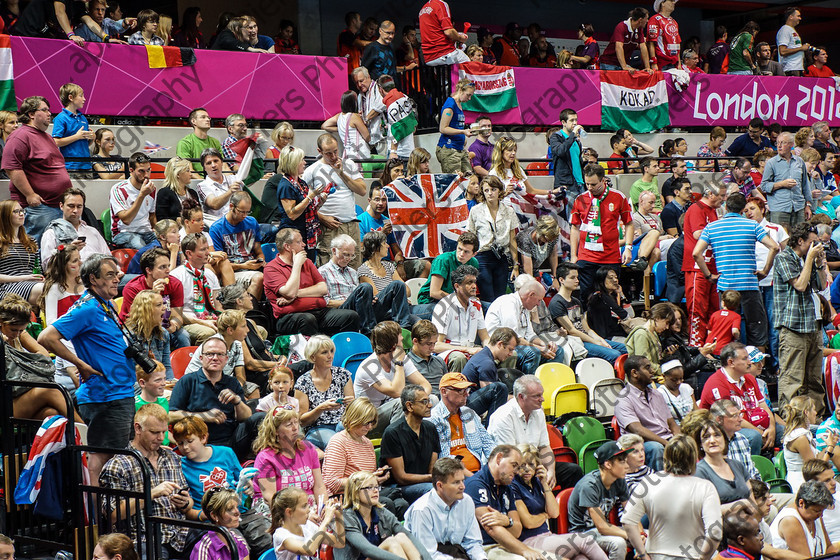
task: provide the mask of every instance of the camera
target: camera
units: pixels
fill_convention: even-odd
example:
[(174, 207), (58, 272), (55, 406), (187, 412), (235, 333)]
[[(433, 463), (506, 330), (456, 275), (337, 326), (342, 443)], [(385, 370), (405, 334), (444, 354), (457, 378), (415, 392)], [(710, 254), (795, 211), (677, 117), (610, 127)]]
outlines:
[(153, 359), (148, 354), (136, 341), (132, 340), (128, 345), (123, 354), (128, 358), (133, 360), (145, 373), (149, 374), (157, 369), (157, 365)]

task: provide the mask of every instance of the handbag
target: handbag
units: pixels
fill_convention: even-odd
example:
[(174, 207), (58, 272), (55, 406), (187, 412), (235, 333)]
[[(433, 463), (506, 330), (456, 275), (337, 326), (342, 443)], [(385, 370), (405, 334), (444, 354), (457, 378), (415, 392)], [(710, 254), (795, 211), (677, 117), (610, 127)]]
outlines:
[[(13, 381), (45, 382), (54, 383), (55, 371), (55, 366), (50, 358), (41, 354), (15, 349), (7, 343), (5, 347), (5, 352), (7, 365), (6, 380)], [(14, 386), (13, 391), (13, 398), (17, 398), (29, 391), (32, 387)]]

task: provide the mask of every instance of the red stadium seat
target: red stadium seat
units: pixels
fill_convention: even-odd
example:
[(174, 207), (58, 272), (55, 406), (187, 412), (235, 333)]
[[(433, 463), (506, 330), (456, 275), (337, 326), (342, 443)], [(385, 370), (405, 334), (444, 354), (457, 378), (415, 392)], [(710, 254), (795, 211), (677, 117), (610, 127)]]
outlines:
[(175, 379), (179, 379), (183, 376), (188, 365), (193, 356), (194, 352), (198, 349), (198, 346), (191, 346), (177, 349), (170, 354), (170, 361)]
[(526, 174), (530, 176), (549, 176), (549, 162), (529, 162), (526, 167)]
[(137, 249), (125, 248), (116, 249), (111, 252), (112, 256), (116, 259), (122, 272), (127, 272), (128, 265), (134, 256), (137, 252)]

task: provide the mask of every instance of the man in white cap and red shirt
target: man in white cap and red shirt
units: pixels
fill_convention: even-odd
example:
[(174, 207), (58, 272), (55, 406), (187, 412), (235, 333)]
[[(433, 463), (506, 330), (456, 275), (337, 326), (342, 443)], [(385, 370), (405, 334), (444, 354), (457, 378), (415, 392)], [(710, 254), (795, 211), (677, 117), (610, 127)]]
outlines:
[(495, 441), (486, 431), (477, 413), (466, 405), (470, 390), (474, 386), (462, 373), (452, 372), (444, 375), (439, 383), (440, 393), (440, 402), (432, 409), (430, 420), (437, 430), (440, 440), (440, 458), (449, 457), (460, 459), (466, 470), (474, 474), (489, 460)]
[(680, 53), (680, 45), (681, 41), (678, 24), (671, 16), (678, 0), (655, 0), (654, 7), (655, 15), (649, 18), (647, 26), (647, 33), (650, 65), (652, 70), (666, 70), (672, 68), (681, 68)]

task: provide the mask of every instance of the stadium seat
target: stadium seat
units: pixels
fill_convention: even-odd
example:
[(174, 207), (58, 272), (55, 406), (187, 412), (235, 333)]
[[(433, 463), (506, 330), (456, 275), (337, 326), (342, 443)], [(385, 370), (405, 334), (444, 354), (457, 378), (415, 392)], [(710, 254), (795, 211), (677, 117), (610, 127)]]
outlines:
[(789, 482), (782, 478), (777, 478), (775, 479), (768, 480), (764, 482), (769, 486), (770, 493), (777, 494), (792, 494), (793, 492), (792, 488)]
[(762, 479), (762, 480), (767, 481), (772, 479), (779, 478), (776, 468), (771, 460), (761, 455), (752, 455), (752, 460)]
[(276, 257), (278, 251), (275, 243), (265, 243), (261, 245), (261, 247), (266, 264), (270, 262)]
[(624, 381), (626, 381), (625, 377), (624, 364), (627, 358), (628, 358), (628, 354), (623, 354), (618, 358), (614, 364), (615, 373), (618, 378)]
[(161, 180), (165, 179), (165, 165), (158, 163), (152, 162), (151, 167), (150, 180)]
[(824, 375), (824, 386), (826, 390), (826, 394), (830, 410), (834, 410), (840, 397), (840, 351), (833, 353), (825, 358)]
[(418, 305), (418, 300), (419, 292), (426, 280), (426, 278), (411, 278), (405, 282), (407, 290), (411, 292), (407, 299), (410, 305)]
[(107, 243), (111, 243), (112, 241), (111, 229), (112, 225), (111, 220), (111, 213), (110, 208), (103, 211), (100, 217), (103, 227), (103, 236)]
[(180, 379), (184, 374), (189, 363), (198, 347), (199, 346), (191, 346), (187, 347), (184, 347), (177, 349), (170, 354), (170, 361), (175, 379)]
[(579, 382), (592, 389), (598, 381), (606, 379), (616, 379), (614, 367), (607, 361), (601, 358), (595, 357), (587, 357), (580, 361), (575, 368), (575, 374)]
[(621, 437), (621, 432), (619, 424), (617, 418), (613, 415), (611, 422), (611, 426), (613, 430), (614, 434), (614, 439), (617, 440)]
[(118, 313), (120, 312), (123, 300), (123, 297), (117, 297), (112, 300), (113, 305), (115, 309)]
[(344, 362), (351, 356), (361, 353), (371, 354), (373, 352), (370, 339), (358, 332), (342, 332), (333, 336), (332, 340), (336, 348), (333, 360), (333, 366), (343, 366)]
[(603, 439), (591, 441), (584, 445), (579, 454), (579, 465), (585, 474), (598, 469), (598, 463), (595, 457), (595, 451), (602, 445), (609, 442), (610, 440)]
[(538, 367), (535, 374), (541, 382), (543, 386), (545, 400), (543, 404), (544, 411), (548, 414), (551, 409), (552, 399), (555, 390), (559, 387), (577, 382), (574, 372), (570, 367), (564, 364), (556, 363), (547, 363)]
[(557, 520), (557, 524), (558, 534), (565, 534), (569, 533), (568, 506), (569, 500), (574, 489), (572, 488), (568, 488), (561, 491), (557, 496), (557, 500), (559, 508), (559, 514)]
[(665, 290), (667, 280), (666, 261), (659, 261), (653, 265), (652, 271), (654, 279), (654, 295), (656, 299), (662, 298)]
[(594, 418), (587, 416), (579, 416), (571, 419), (565, 423), (562, 433), (567, 446), (568, 446), (578, 454), (585, 444), (591, 441), (598, 440), (602, 440), (606, 438), (606, 433), (602, 424)]
[(784, 456), (784, 450), (780, 450), (774, 458), (773, 462), (780, 478), (786, 478), (787, 471)]
[(564, 443), (563, 437), (559, 429), (552, 424), (547, 422), (546, 424), (549, 440), (549, 444), (552, 449), (557, 449), (565, 446), (565, 441)]
[(273, 548), (270, 548), (260, 555), (259, 559), (257, 560), (276, 560), (276, 554)]
[(616, 378), (599, 380), (594, 386), (590, 388), (590, 405), (594, 411), (596, 418), (608, 418), (613, 416), (615, 405), (618, 395), (625, 385), (623, 380)]
[(115, 249), (111, 251), (111, 255), (116, 259), (120, 268), (123, 273), (127, 272), (128, 267), (130, 262), (137, 252), (137, 249), (127, 248), (121, 248), (119, 249)]
[(410, 330), (402, 327), (402, 336), (403, 346), (406, 353), (411, 349), (413, 344)]
[(355, 375), (357, 370), (359, 366), (364, 360), (370, 356), (372, 352), (365, 352), (361, 353), (357, 353), (347, 357), (342, 363), (341, 367), (350, 371), (353, 380), (355, 380)]
[(573, 383), (562, 386), (556, 389), (552, 395), (551, 402), (550, 415), (557, 417), (574, 412), (585, 414), (589, 411), (589, 393), (588, 389), (584, 384)]
[(526, 174), (529, 176), (549, 176), (549, 163), (546, 161), (539, 161), (537, 162), (531, 162), (527, 164), (526, 169)]

